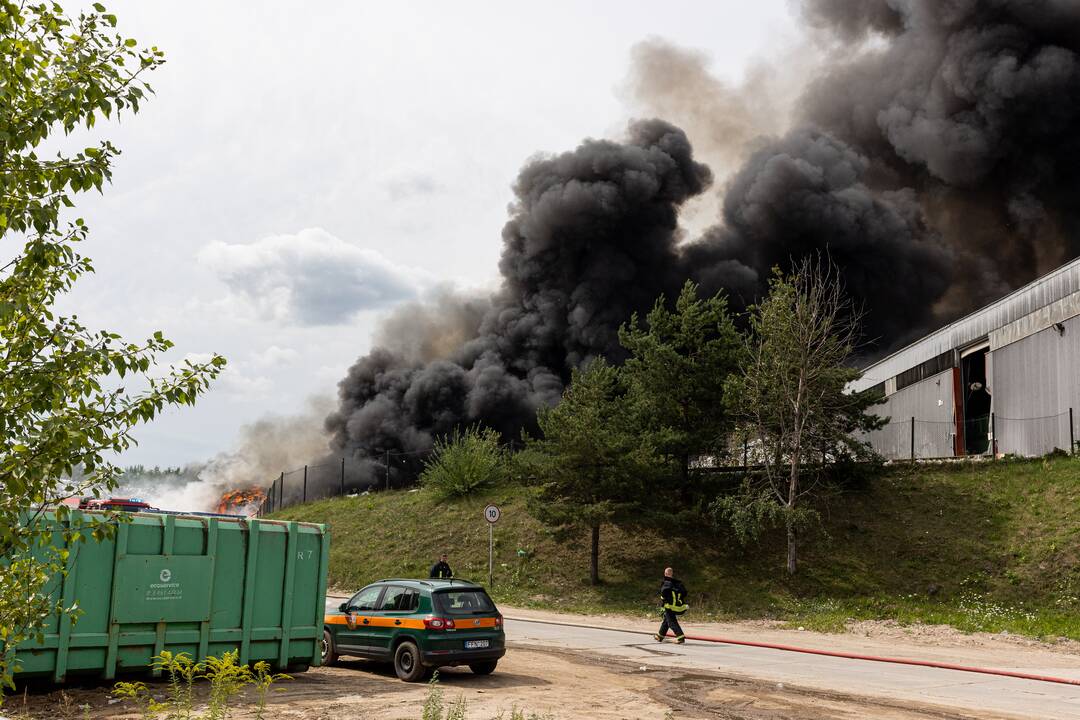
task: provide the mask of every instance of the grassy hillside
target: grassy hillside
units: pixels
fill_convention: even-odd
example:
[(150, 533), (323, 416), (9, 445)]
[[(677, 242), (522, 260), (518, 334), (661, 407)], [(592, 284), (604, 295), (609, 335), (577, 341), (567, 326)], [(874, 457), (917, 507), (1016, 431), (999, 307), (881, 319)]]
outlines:
[(790, 581), (783, 572), (783, 549), (780, 536), (751, 547), (740, 547), (728, 534), (705, 527), (672, 535), (605, 528), (601, 540), (601, 587), (588, 587), (588, 543), (585, 535), (561, 543), (526, 513), (526, 489), (508, 487), (463, 500), (438, 501), (425, 491), (379, 493), (288, 508), (278, 517), (328, 523), (332, 529), (330, 586), (350, 590), (382, 576), (424, 576), (437, 553), (445, 549), (458, 575), (486, 582), (488, 531), (480, 510), (493, 501), (504, 513), (496, 529), (494, 595), (504, 603), (575, 611), (655, 614), (657, 581), (665, 564), (674, 565), (692, 593), (693, 618), (778, 618), (818, 629), (840, 629), (848, 617), (949, 623), (963, 630), (1008, 631), (1036, 636), (1080, 637), (1080, 459), (1053, 458), (1044, 460), (892, 468), (878, 479), (822, 503), (823, 525), (803, 552), (800, 577)]

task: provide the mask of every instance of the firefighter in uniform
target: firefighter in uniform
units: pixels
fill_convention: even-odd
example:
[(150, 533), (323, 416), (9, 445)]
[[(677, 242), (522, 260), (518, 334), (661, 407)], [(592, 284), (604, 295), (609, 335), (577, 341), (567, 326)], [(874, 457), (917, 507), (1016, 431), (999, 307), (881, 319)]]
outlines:
[(654, 639), (662, 643), (669, 629), (674, 633), (676, 643), (681, 644), (685, 642), (685, 637), (678, 618), (689, 608), (685, 603), (687, 592), (682, 582), (674, 577), (672, 568), (668, 567), (664, 571), (664, 576), (660, 591), (660, 595), (663, 606), (663, 620), (658, 632), (654, 635)]
[(429, 577), (435, 579), (449, 579), (454, 577), (453, 571), (447, 562), (448, 555), (444, 552), (440, 557), (438, 562), (435, 563), (430, 570)]

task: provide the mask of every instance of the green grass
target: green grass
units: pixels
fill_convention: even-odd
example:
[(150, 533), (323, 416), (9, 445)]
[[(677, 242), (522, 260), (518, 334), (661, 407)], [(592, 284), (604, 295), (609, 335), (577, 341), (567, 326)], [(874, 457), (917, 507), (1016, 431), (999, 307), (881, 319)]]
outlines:
[(284, 510), (278, 517), (328, 523), (332, 529), (330, 586), (351, 589), (383, 576), (424, 576), (439, 551), (446, 550), (458, 575), (487, 582), (487, 526), (480, 511), (492, 501), (504, 510), (496, 530), (494, 596), (503, 603), (577, 612), (613, 612), (654, 617), (658, 581), (664, 565), (673, 565), (690, 590), (693, 620), (771, 618), (814, 629), (839, 631), (849, 619), (890, 619), (905, 623), (945, 623), (964, 631), (1009, 632), (1037, 637), (1080, 637), (1080, 461), (1068, 457), (1041, 460), (891, 468), (866, 485), (831, 497), (819, 505), (824, 521), (803, 546), (799, 576), (785, 577), (783, 539), (778, 535), (748, 548), (738, 545), (729, 534), (703, 525), (671, 534), (604, 527), (601, 539), (601, 586), (588, 586), (588, 541), (585, 533), (561, 543), (525, 511), (526, 489), (505, 487), (467, 498), (439, 501), (426, 491), (382, 493), (316, 502)]

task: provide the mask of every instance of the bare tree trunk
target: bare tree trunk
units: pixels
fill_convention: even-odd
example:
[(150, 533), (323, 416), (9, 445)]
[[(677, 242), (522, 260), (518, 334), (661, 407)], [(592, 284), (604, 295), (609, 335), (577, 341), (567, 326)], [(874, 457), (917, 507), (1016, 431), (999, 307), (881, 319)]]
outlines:
[(787, 571), (790, 576), (795, 576), (797, 569), (797, 540), (794, 513), (798, 496), (799, 486), (802, 443), (802, 436), (804, 428), (803, 407), (805, 392), (805, 371), (800, 371), (799, 381), (795, 404), (792, 431), (794, 441), (790, 461), (790, 470), (787, 503)]
[(591, 527), (591, 545), (590, 568), (590, 583), (595, 586), (599, 584), (598, 559), (599, 554), (600, 526), (598, 522)]
[(797, 448), (793, 455), (790, 471), (787, 505), (787, 571), (790, 576), (795, 575), (797, 570), (797, 540), (794, 515), (795, 506), (798, 493), (799, 475), (798, 457), (799, 453)]

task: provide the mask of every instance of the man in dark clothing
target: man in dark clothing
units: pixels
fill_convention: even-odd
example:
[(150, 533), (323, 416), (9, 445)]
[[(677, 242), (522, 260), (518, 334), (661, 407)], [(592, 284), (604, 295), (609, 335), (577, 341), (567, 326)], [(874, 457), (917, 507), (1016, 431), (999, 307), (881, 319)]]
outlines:
[(447, 554), (443, 553), (440, 557), (438, 562), (435, 563), (430, 570), (429, 577), (436, 579), (446, 579), (453, 578), (453, 572), (447, 561)]
[(685, 636), (677, 618), (689, 609), (685, 602), (687, 592), (684, 584), (673, 576), (673, 569), (669, 567), (664, 570), (664, 578), (660, 590), (660, 594), (663, 607), (663, 620), (659, 630), (653, 638), (662, 643), (669, 629), (674, 633), (676, 643), (681, 644), (685, 642)]

